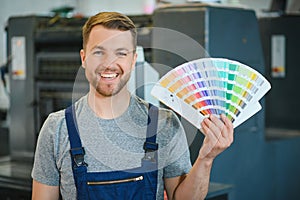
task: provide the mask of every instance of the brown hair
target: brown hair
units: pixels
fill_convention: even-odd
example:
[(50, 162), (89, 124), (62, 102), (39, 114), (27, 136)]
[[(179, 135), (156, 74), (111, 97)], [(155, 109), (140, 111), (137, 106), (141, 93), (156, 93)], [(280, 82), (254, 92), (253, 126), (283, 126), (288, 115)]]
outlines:
[(87, 20), (82, 29), (83, 45), (84, 50), (85, 48), (89, 38), (90, 33), (93, 27), (97, 25), (101, 25), (109, 29), (116, 29), (122, 31), (126, 31), (130, 30), (131, 34), (132, 34), (133, 42), (134, 47), (136, 47), (137, 39), (137, 33), (136, 28), (134, 24), (130, 18), (125, 15), (122, 14), (117, 12), (101, 12), (97, 14), (93, 16), (92, 16)]

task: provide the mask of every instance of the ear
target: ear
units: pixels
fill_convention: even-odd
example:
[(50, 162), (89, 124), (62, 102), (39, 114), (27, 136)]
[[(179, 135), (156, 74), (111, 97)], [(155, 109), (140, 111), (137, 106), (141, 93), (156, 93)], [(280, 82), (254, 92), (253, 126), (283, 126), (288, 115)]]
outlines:
[(137, 53), (135, 52), (133, 56), (132, 70), (134, 70), (136, 65), (137, 57)]
[(84, 49), (81, 49), (80, 52), (81, 61), (81, 65), (84, 69), (85, 67), (85, 61), (86, 57)]

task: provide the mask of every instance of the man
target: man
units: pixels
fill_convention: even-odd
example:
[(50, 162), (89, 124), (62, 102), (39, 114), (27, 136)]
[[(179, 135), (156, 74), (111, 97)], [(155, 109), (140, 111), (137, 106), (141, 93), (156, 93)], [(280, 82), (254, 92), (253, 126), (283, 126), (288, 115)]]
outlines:
[(163, 199), (163, 191), (167, 191), (168, 199), (204, 199), (207, 194), (211, 168), (215, 157), (228, 147), (233, 141), (233, 125), (223, 114), (220, 119), (215, 116), (211, 116), (202, 122), (202, 131), (205, 137), (197, 159), (192, 168), (189, 159), (188, 146), (183, 129), (177, 117), (172, 111), (165, 109), (157, 109), (141, 99), (129, 93), (126, 86), (136, 62), (136, 30), (132, 21), (127, 17), (121, 14), (113, 12), (103, 12), (89, 18), (83, 28), (83, 48), (80, 53), (83, 68), (90, 85), (89, 93), (76, 102), (72, 107), (49, 115), (42, 128), (39, 136), (32, 175), (33, 179), (32, 199), (58, 199), (60, 194), (65, 199)]

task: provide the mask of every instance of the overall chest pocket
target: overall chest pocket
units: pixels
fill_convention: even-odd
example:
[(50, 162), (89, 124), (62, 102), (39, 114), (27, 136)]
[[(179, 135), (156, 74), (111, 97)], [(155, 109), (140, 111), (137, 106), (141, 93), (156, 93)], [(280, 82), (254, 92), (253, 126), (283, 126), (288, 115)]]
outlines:
[(144, 177), (142, 174), (126, 174), (124, 175), (116, 173), (110, 173), (110, 175), (106, 174), (99, 173), (87, 179), (87, 183), (89, 195), (89, 199), (106, 200), (122, 200), (120, 199), (132, 200), (139, 199), (144, 200), (148, 199), (145, 194), (146, 187)]

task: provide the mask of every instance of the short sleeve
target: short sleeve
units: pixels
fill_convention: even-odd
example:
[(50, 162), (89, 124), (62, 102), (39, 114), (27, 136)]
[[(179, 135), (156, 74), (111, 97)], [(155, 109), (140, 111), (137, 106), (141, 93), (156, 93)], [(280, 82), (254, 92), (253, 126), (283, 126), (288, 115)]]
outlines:
[(175, 161), (164, 168), (164, 178), (170, 178), (180, 176), (189, 173), (189, 172), (191, 168), (190, 156), (189, 151), (185, 151), (184, 154)]
[(168, 118), (167, 121), (167, 125), (169, 132), (169, 136), (170, 134), (168, 145), (167, 144), (168, 154), (165, 165), (166, 164), (163, 170), (164, 170), (164, 178), (170, 178), (180, 176), (189, 172), (192, 166), (191, 163), (188, 143), (187, 140), (186, 135), (181, 123), (175, 113), (171, 112), (169, 113), (171, 113)]
[(56, 133), (59, 129), (57, 126), (57, 120), (51, 113), (48, 117), (43, 125), (39, 134), (35, 153), (33, 169), (31, 174), (33, 179), (41, 183), (51, 186), (59, 186), (59, 172), (56, 164), (55, 153), (55, 143)]

